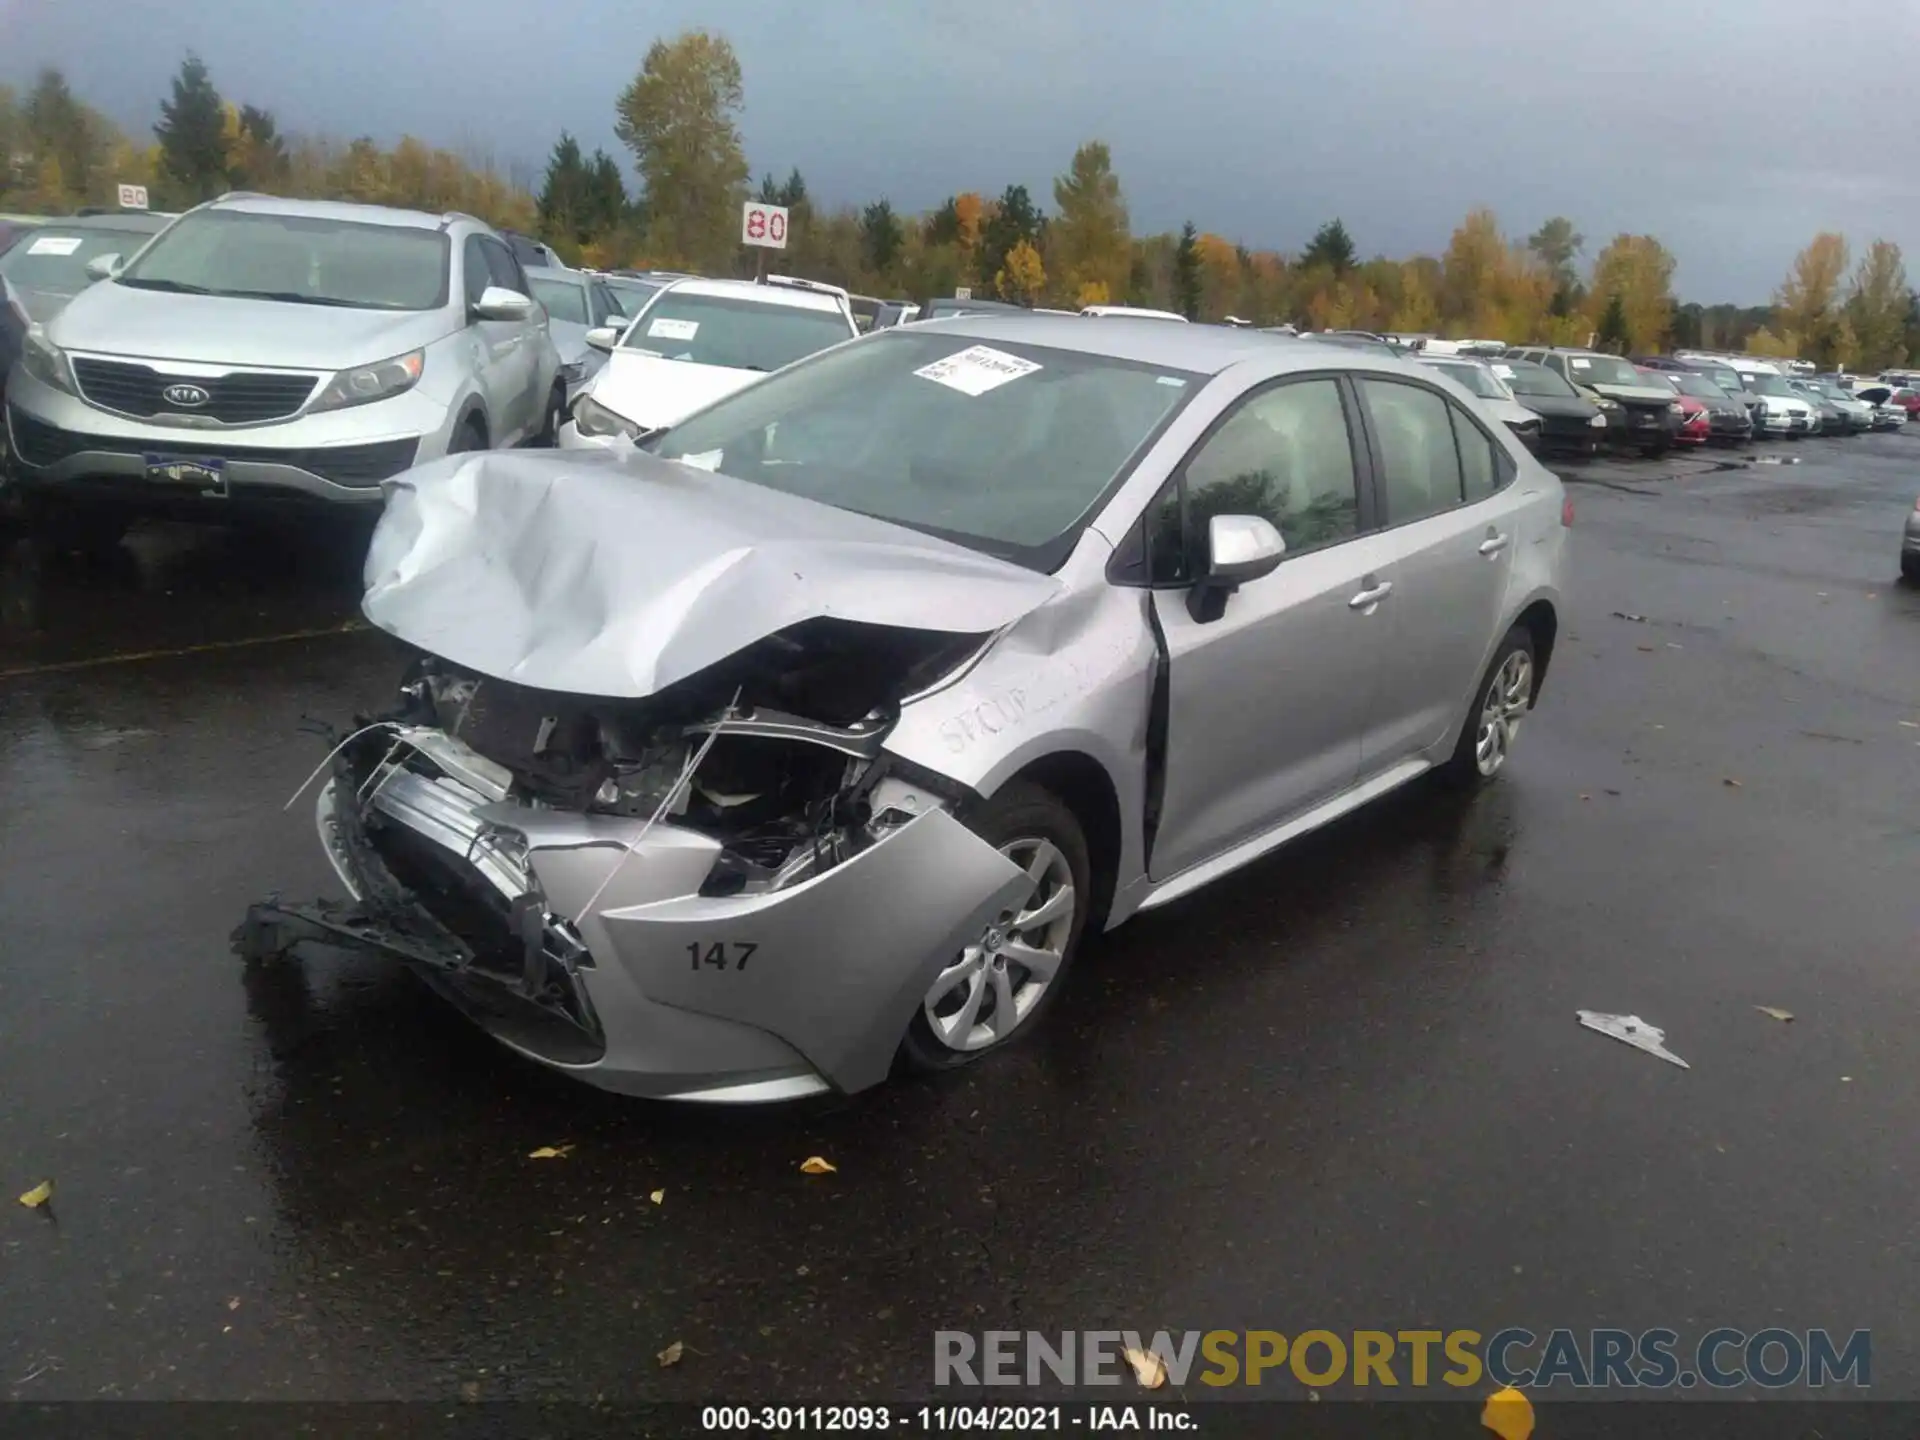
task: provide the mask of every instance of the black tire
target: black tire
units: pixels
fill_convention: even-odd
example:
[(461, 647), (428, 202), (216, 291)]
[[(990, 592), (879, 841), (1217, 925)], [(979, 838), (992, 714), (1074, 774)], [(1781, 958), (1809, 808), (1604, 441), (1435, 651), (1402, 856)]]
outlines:
[(1640, 453), (1643, 458), (1652, 459), (1661, 459), (1667, 454), (1670, 447), (1665, 444), (1655, 444), (1641, 447)]
[[(1074, 900), (1071, 918), (1054, 975), (1008, 1032), (972, 1049), (959, 1049), (940, 1039), (929, 1022), (925, 1004), (916, 1010), (901, 1043), (900, 1057), (907, 1067), (928, 1073), (958, 1069), (1017, 1042), (1035, 1031), (1059, 996), (1082, 940), (1092, 894), (1091, 869), (1085, 838), (1074, 812), (1052, 793), (1036, 785), (1016, 780), (1005, 786), (965, 821), (976, 835), (1002, 850), (1043, 842), (1053, 847), (1069, 874)], [(988, 1021), (995, 992), (988, 968), (981, 983), (985, 992), (977, 1023)], [(965, 997), (959, 984), (935, 1011), (957, 1011)], [(983, 966), (998, 964), (1024, 974), (1017, 963), (982, 954)], [(1009, 981), (1015, 995), (1031, 977)], [(1032, 851), (1015, 849), (1016, 862), (1030, 856)], [(1008, 929), (1007, 940), (1023, 938)], [(956, 1003), (950, 1008), (943, 1003), (949, 997)]]
[(468, 417), (455, 433), (448, 447), (448, 454), (482, 451), (488, 448), (484, 426), (478, 417)]
[(1920, 554), (1903, 553), (1901, 559), (1901, 574), (1904, 581), (1910, 585), (1920, 586)]
[(1505, 635), (1480, 680), (1451, 757), (1442, 766), (1439, 773), (1446, 783), (1465, 789), (1481, 786), (1495, 778), (1504, 765), (1512, 743), (1511, 728), (1507, 733), (1502, 751), (1491, 769), (1484, 768), (1479, 754), (1479, 743), (1483, 717), (1492, 699), (1492, 693), (1510, 660), (1516, 654), (1524, 656), (1526, 677), (1524, 709), (1531, 710), (1538, 673), (1538, 665), (1531, 633), (1524, 625), (1515, 625)]
[(558, 444), (558, 432), (566, 417), (566, 392), (564, 384), (556, 384), (549, 396), (548, 406), (541, 430), (528, 443), (533, 448), (555, 448)]

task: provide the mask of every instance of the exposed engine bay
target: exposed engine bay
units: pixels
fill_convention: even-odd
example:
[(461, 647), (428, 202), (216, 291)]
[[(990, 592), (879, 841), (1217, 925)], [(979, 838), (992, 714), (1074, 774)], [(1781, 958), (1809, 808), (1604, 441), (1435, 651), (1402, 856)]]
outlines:
[(896, 764), (883, 761), (881, 747), (902, 700), (942, 678), (980, 649), (985, 636), (931, 633), (816, 619), (771, 636), (644, 701), (557, 694), (477, 675), (431, 655), (415, 660), (401, 687), (402, 705), (389, 719), (403, 726), (435, 728), (511, 776), (506, 798), (532, 806), (638, 820), (668, 820), (721, 842), (721, 855), (700, 893), (724, 895), (770, 891), (830, 868), (912, 813), (890, 810), (875, 788)]

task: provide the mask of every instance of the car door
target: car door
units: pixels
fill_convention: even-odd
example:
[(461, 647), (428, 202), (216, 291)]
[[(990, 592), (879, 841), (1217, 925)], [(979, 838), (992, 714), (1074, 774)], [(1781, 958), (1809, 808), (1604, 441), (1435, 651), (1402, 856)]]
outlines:
[[(1295, 817), (1353, 784), (1384, 647), (1388, 593), (1376, 578), (1387, 549), (1374, 528), (1354, 396), (1336, 376), (1319, 375), (1285, 379), (1251, 391), (1217, 420), (1143, 517), (1154, 613), (1167, 654), (1165, 764), (1149, 868), (1154, 879), (1164, 879)], [(1196, 619), (1188, 605), (1192, 582), (1205, 572), (1207, 520), (1215, 514), (1257, 514), (1275, 524), (1289, 551), (1272, 573), (1239, 587), (1216, 618)]]
[[(502, 356), (501, 373), (502, 401), (502, 429), (510, 426), (516, 442), (531, 433), (544, 418), (544, 405), (552, 384), (552, 375), (543, 371), (541, 343), (544, 323), (537, 310), (523, 320), (511, 323), (513, 336)], [(517, 258), (503, 241), (491, 236), (480, 236), (480, 243), (487, 260), (493, 284), (531, 298), (532, 289)]]
[(470, 316), (471, 360), (474, 378), (486, 408), (490, 442), (496, 445), (512, 443), (518, 423), (513, 378), (516, 352), (522, 348), (520, 322), (482, 319), (471, 315), (472, 307), (478, 305), (485, 290), (498, 284), (480, 235), (469, 235), (462, 247), (463, 283)]
[(1381, 671), (1360, 761), (1361, 778), (1369, 778), (1454, 737), (1500, 625), (1514, 558), (1517, 514), (1511, 483), (1519, 470), (1515, 461), (1465, 409), (1439, 390), (1407, 380), (1369, 375), (1356, 377), (1379, 490), (1383, 540), (1391, 549), (1378, 574), (1394, 587)]

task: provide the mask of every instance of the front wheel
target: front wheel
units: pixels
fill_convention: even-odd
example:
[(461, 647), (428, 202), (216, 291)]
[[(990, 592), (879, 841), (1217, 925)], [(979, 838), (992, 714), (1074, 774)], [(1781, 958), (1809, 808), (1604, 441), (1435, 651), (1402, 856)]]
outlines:
[(1487, 783), (1500, 772), (1512, 750), (1521, 721), (1532, 705), (1536, 673), (1535, 655), (1531, 633), (1525, 626), (1516, 625), (1506, 633), (1476, 693), (1476, 700), (1459, 735), (1454, 753), (1441, 770), (1448, 781), (1466, 787)]
[(1034, 1029), (1061, 989), (1062, 978), (1078, 950), (1089, 907), (1091, 879), (1087, 846), (1075, 814), (1050, 791), (1016, 780), (999, 791), (968, 822), (969, 828), (1026, 872), (1032, 886), (1022, 900), (996, 917), (939, 972), (902, 1040), (901, 1054), (911, 1068), (941, 1072), (969, 1064)]

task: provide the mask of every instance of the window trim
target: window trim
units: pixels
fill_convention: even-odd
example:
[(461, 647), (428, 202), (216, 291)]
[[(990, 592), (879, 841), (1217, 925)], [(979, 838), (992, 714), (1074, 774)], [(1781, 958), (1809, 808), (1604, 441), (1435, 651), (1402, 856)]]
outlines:
[[(1351, 374), (1355, 396), (1371, 457), (1370, 472), (1378, 489), (1376, 502), (1380, 533), (1387, 533), (1438, 518), (1499, 497), (1518, 477), (1519, 467), (1508, 447), (1463, 406), (1445, 393), (1421, 378), (1357, 370)], [(1473, 500), (1465, 499), (1464, 464), (1460, 457), (1458, 432), (1450, 427), (1462, 484), (1462, 499), (1453, 504), (1417, 517), (1394, 522), (1388, 521), (1384, 473), (1379, 444), (1360, 383), (1367, 380), (1422, 389), (1438, 398), (1447, 409), (1462, 416), (1492, 445), (1495, 452), (1495, 488), (1490, 494)]]
[(1352, 534), (1305, 549), (1288, 549), (1279, 561), (1282, 569), (1295, 557), (1317, 554), (1378, 532), (1381, 528), (1371, 449), (1366, 441), (1360, 397), (1350, 378), (1355, 372), (1339, 369), (1292, 372), (1265, 380), (1246, 388), (1213, 418), (1145, 501), (1110, 558), (1106, 570), (1106, 581), (1114, 586), (1155, 591), (1184, 591), (1199, 583), (1199, 577), (1178, 581), (1154, 582), (1150, 571), (1151, 552), (1146, 529), (1148, 521), (1170, 488), (1179, 488), (1182, 534), (1190, 529), (1186, 482), (1191, 464), (1231, 420), (1253, 401), (1281, 387), (1315, 381), (1333, 381), (1342, 406), (1352, 460), (1357, 508), (1357, 528)]

